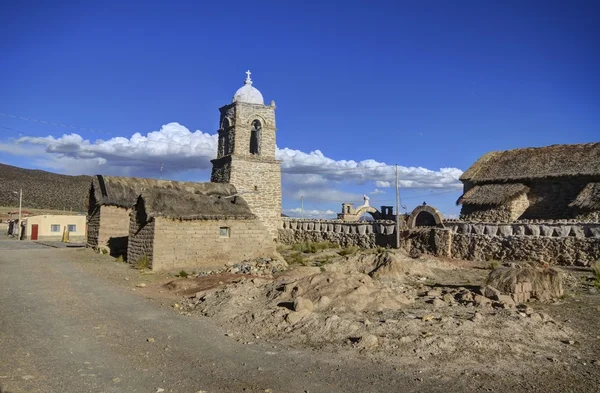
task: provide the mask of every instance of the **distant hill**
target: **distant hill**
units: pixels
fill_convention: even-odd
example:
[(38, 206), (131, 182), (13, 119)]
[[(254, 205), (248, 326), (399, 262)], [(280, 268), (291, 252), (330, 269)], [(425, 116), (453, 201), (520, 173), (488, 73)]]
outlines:
[(13, 192), (23, 188), (23, 208), (31, 208), (61, 210), (71, 210), (79, 212), (87, 212), (87, 201), (90, 183), (92, 176), (74, 176), (62, 175), (44, 171), (25, 169), (0, 163), (0, 206), (19, 207), (19, 196)]

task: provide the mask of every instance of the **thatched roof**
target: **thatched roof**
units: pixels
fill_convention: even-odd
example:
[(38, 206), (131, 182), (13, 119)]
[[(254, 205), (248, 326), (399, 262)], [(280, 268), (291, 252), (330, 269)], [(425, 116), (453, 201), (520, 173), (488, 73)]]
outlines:
[(127, 208), (131, 208), (136, 202), (138, 197), (142, 191), (152, 188), (160, 188), (186, 191), (195, 194), (204, 195), (227, 196), (235, 194), (236, 190), (234, 186), (230, 184), (220, 183), (206, 183), (184, 182), (165, 180), (160, 180), (143, 178), (121, 177), (96, 175), (93, 178), (90, 190), (90, 205), (109, 205)]
[(600, 176), (600, 143), (589, 143), (590, 144), (554, 145), (538, 148), (525, 148), (496, 152), (491, 152), (484, 155), (477, 161), (459, 178), (463, 181), (483, 182), (541, 178), (569, 176)]
[(153, 187), (143, 191), (139, 198), (138, 203), (143, 202), (145, 213), (148, 217), (164, 217), (188, 220), (201, 219), (251, 219), (255, 218), (245, 200), (241, 196), (226, 197), (215, 195), (200, 194), (178, 189)]
[(578, 207), (583, 209), (596, 210), (600, 210), (600, 183), (588, 183), (584, 189), (579, 193), (574, 201), (569, 204), (570, 207)]
[(477, 185), (470, 189), (457, 200), (457, 205), (463, 204), (472, 205), (500, 205), (505, 203), (519, 195), (528, 192), (529, 188), (523, 184), (519, 183), (508, 183), (506, 184), (491, 184)]

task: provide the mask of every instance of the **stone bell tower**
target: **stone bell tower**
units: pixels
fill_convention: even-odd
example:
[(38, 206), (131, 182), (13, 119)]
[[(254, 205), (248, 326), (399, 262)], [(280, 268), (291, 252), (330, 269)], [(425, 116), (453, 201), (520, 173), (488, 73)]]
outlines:
[(276, 141), (275, 104), (272, 100), (270, 105), (264, 105), (262, 93), (252, 86), (251, 73), (247, 70), (245, 83), (235, 94), (231, 103), (220, 108), (220, 127), (218, 131), (218, 145), (217, 158), (211, 161), (213, 165), (211, 178), (211, 182), (230, 183), (236, 187), (237, 191), (247, 202), (251, 210), (265, 226), (275, 240), (281, 219), (281, 161), (275, 160)]

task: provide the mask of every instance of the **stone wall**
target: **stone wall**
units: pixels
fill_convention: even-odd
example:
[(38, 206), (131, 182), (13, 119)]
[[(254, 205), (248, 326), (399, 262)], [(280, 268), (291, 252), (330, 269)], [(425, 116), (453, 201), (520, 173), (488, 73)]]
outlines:
[(455, 233), (496, 236), (506, 237), (515, 235), (524, 236), (567, 237), (583, 238), (600, 236), (600, 223), (588, 222), (581, 222), (566, 220), (550, 220), (546, 221), (536, 220), (522, 220), (508, 224), (500, 223), (483, 223), (467, 222), (455, 220), (447, 220), (444, 224), (446, 228)]
[(425, 230), (415, 231), (408, 236), (402, 239), (403, 248), (433, 255), (458, 259), (487, 261), (491, 260), (508, 261), (540, 261), (552, 264), (567, 265), (588, 265), (600, 259), (600, 237), (588, 237), (584, 238), (570, 237), (550, 237), (519, 235), (505, 236), (497, 236), (455, 233), (447, 229), (434, 228)]
[[(545, 221), (527, 220), (512, 224), (463, 222), (458, 220), (447, 220), (444, 224), (446, 228), (421, 227), (411, 230), (402, 230), (400, 234), (400, 246), (406, 250), (459, 259), (478, 260), (544, 261), (549, 263), (566, 265), (577, 264), (584, 265), (600, 260), (600, 223), (577, 222), (564, 220)], [(395, 246), (395, 223), (391, 221), (363, 223), (349, 223), (333, 220), (306, 220), (284, 219), (282, 227), (279, 231), (279, 241), (283, 244), (291, 244), (309, 241), (315, 242), (330, 241), (338, 244), (343, 247), (356, 246), (366, 248)]]
[[(184, 220), (156, 217), (154, 221), (154, 234), (153, 251), (151, 260), (152, 270), (193, 269), (220, 269), (227, 263), (262, 257), (272, 257), (275, 253), (276, 243), (272, 240), (262, 224), (257, 220), (237, 220), (233, 219), (221, 220)], [(229, 237), (221, 237), (220, 232), (221, 227), (229, 228)]]
[(582, 177), (579, 178), (539, 179), (526, 184), (530, 189), (528, 196), (530, 205), (526, 212), (522, 216), (523, 219), (569, 219), (574, 218), (577, 214), (577, 210), (568, 206), (592, 179)]
[(529, 206), (530, 202), (526, 194), (524, 193), (501, 205), (481, 205), (463, 204), (461, 210), (460, 219), (467, 221), (491, 222), (506, 223), (515, 221), (520, 218)]
[(354, 222), (345, 222), (337, 220), (307, 220), (283, 219), (281, 227), (279, 230), (279, 242), (283, 244), (292, 244), (310, 241), (315, 242), (329, 241), (338, 244), (342, 247), (357, 246), (364, 248), (373, 248), (379, 246), (389, 246), (395, 243), (396, 238), (395, 233), (396, 224), (392, 221)]
[[(569, 204), (575, 200), (577, 196), (589, 182), (598, 181), (597, 178), (583, 176), (578, 178), (537, 179), (522, 182), (529, 187), (528, 193), (515, 198), (509, 202), (500, 206), (463, 204), (461, 211), (461, 219), (469, 221), (496, 222), (510, 222), (520, 219), (539, 219), (543, 220), (556, 219), (575, 219), (598, 222), (599, 212), (583, 211), (575, 207), (569, 207)], [(464, 192), (471, 188), (474, 184), (465, 182), (464, 187)]]
[(148, 222), (146, 218), (135, 214), (131, 214), (130, 219), (130, 225), (127, 252), (127, 262), (134, 265), (137, 263), (144, 257), (148, 258), (148, 262), (152, 264), (154, 247), (155, 225), (155, 221), (151, 218)]
[(98, 240), (99, 240), (100, 218), (101, 213), (99, 208), (91, 212), (91, 215), (88, 216), (87, 227), (87, 247), (97, 248), (99, 243)]

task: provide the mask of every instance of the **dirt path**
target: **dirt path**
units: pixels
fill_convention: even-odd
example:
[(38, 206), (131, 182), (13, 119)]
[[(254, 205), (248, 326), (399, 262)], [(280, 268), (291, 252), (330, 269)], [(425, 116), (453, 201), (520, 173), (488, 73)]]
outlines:
[(41, 246), (15, 247), (15, 241), (0, 241), (0, 385), (3, 392), (150, 392), (232, 392), (306, 392), (392, 391), (401, 386), (411, 390), (410, 386), (421, 387), (410, 376), (397, 373), (392, 377), (389, 370), (383, 370), (354, 361), (331, 356), (321, 357), (312, 352), (282, 350), (266, 344), (244, 345), (226, 336), (206, 319), (182, 316), (172, 310), (164, 309), (126, 288), (90, 272), (89, 266), (77, 262), (86, 251), (50, 249)]

